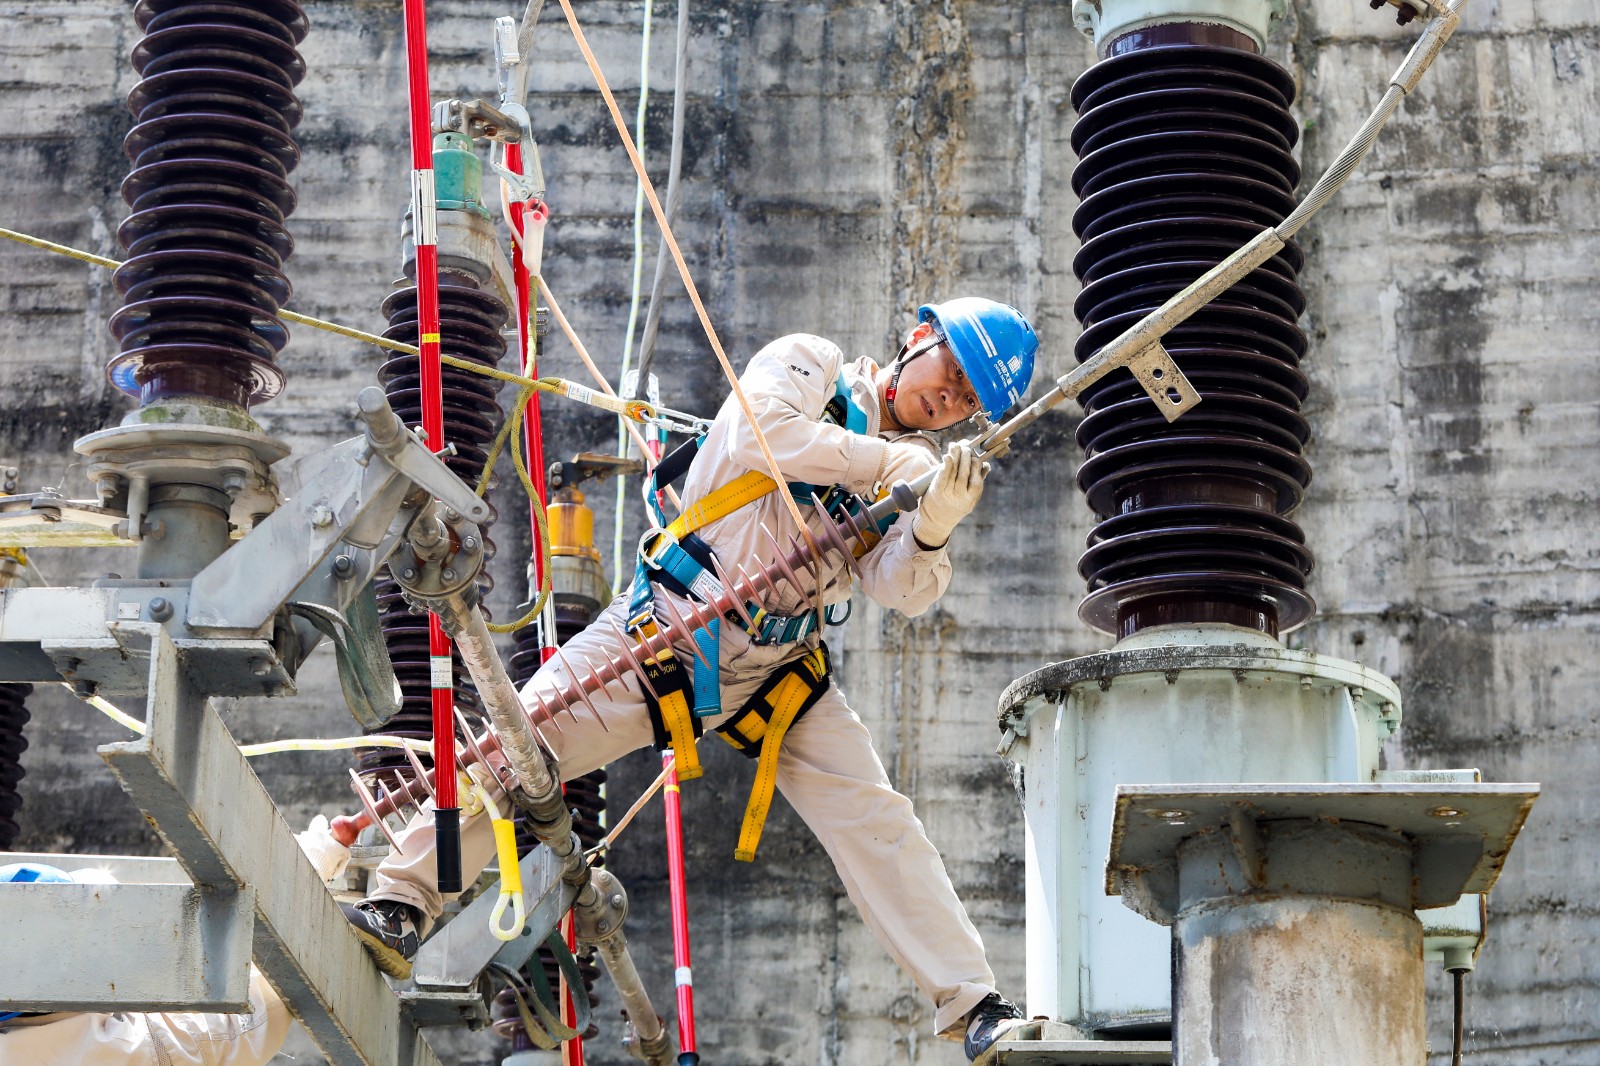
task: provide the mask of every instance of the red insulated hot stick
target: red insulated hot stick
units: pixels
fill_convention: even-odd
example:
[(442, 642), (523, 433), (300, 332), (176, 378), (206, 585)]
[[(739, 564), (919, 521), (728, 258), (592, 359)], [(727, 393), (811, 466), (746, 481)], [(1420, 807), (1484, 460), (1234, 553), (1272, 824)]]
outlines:
[[(560, 982), (563, 991), (561, 1015), (563, 1023), (569, 1028), (576, 1028), (577, 1011), (574, 995), (588, 995), (587, 987), (573, 988), (568, 985), (564, 971)], [(586, 1066), (583, 1037), (580, 1035), (562, 1043), (563, 1066)], [(575, 951), (577, 947), (576, 926), (576, 916), (574, 911), (568, 911), (562, 920), (560, 927), (569, 951)]]
[[(523, 424), (526, 465), (539, 497), (539, 501), (530, 501), (530, 508), (539, 507), (547, 500), (539, 392), (533, 392), (526, 405)], [(522, 371), (530, 370), (529, 357), (537, 343), (533, 333), (531, 277), (523, 255), (518, 254), (513, 261), (513, 275), (518, 311), (519, 348)], [(520, 238), (527, 241), (531, 223), (540, 225), (548, 215), (548, 208), (542, 203), (529, 205), (519, 200), (510, 204), (510, 222)], [(513, 144), (506, 147), (506, 167), (518, 175), (525, 173), (521, 145)], [(536, 516), (529, 515), (533, 522), (533, 558), (536, 568), (541, 557)], [(535, 572), (536, 586), (543, 575)]]
[[(436, 206), (424, 0), (403, 0), (412, 164), (412, 211), (418, 297), (419, 360), (422, 424), (428, 447), (437, 454), (444, 449)], [(432, 719), (437, 788), (435, 821), (439, 892), (461, 892), (460, 836), (454, 740), (453, 695), (454, 676), (450, 643), (437, 616), (430, 615), (429, 638)]]
[[(548, 502), (539, 392), (532, 392), (526, 404), (523, 419), (523, 441), (526, 468), (534, 486), (536, 498), (530, 501), (530, 528), (532, 587), (535, 591), (543, 586), (543, 555), (540, 542), (539, 512)], [(520, 250), (514, 257), (513, 274), (518, 313), (520, 373), (535, 377), (538, 369), (530, 362), (537, 345), (531, 278), (526, 259)], [(533, 225), (543, 225), (549, 210), (543, 203), (528, 204), (518, 199), (510, 205), (510, 223), (525, 246)], [(585, 1066), (582, 1035), (562, 1044), (563, 1066)], [(571, 1029), (577, 1017), (573, 989), (568, 987), (562, 974), (561, 1019)], [(507, 146), (506, 167), (518, 175), (525, 174), (521, 145)], [(576, 949), (575, 916), (569, 911), (562, 921), (561, 928), (569, 950)], [(541, 664), (556, 654), (556, 633), (541, 632), (543, 643), (540, 649)]]
[(663, 792), (668, 858), (669, 888), (674, 956), (680, 1055), (677, 1062), (682, 1066), (698, 1063), (693, 1007), (693, 993), (680, 789), (672, 751), (664, 751), (661, 756), (667, 776)]

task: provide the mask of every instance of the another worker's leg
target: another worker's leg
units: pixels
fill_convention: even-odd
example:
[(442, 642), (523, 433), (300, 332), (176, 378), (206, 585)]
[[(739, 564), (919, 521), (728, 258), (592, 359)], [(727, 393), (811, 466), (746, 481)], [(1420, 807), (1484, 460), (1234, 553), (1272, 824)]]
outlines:
[(994, 977), (986, 961), (982, 941), (955, 892), (944, 865), (907, 799), (894, 790), (874, 749), (868, 732), (834, 685), (786, 735), (778, 765), (778, 787), (828, 851), (851, 898), (872, 934), (935, 1005), (935, 1033), (944, 1034), (961, 1026), (970, 1011), (994, 989)]
[[(548, 661), (522, 691), (525, 705), (557, 712), (550, 718), (536, 710), (540, 732), (559, 761), (559, 773), (563, 781), (585, 774), (653, 740), (652, 733), (637, 679), (632, 677), (589, 696), (593, 709), (578, 700), (570, 712), (560, 711), (547, 694), (571, 679), (559, 659)], [(407, 903), (422, 915), (421, 934), (425, 936), (431, 923), (441, 914), (446, 898), (438, 892), (432, 809), (428, 808), (409, 822), (398, 838), (404, 853), (391, 853), (376, 870), (377, 888), (368, 899)], [(562, 646), (563, 658), (581, 671), (585, 659), (599, 665), (608, 653), (618, 658), (615, 635), (603, 621), (619, 616), (621, 608), (608, 608), (600, 620)], [(463, 881), (469, 884), (494, 856), (494, 842), (489, 818), (480, 815), (463, 819), (461, 844)]]

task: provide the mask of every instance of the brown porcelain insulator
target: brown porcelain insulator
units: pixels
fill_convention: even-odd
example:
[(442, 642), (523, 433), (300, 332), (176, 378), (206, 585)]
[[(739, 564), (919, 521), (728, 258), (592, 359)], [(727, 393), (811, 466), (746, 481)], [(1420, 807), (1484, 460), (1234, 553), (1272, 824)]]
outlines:
[(19, 785), (26, 772), (21, 763), (21, 755), (29, 746), (23, 730), (30, 719), (30, 715), (23, 702), (33, 689), (29, 684), (0, 684), (0, 851), (10, 850), (20, 831), (16, 818), (21, 805)]
[[(1297, 282), (1303, 254), (1292, 243), (1165, 337), (1164, 344), (1201, 395), (1203, 403), (1171, 424), (1165, 421), (1130, 375), (1111, 375), (1086, 391), (1078, 440), (1086, 455), (1077, 480), (1100, 521), (1079, 564), (1089, 590), (1079, 613), (1088, 623), (1120, 637), (1156, 624), (1226, 622), (1275, 633), (1305, 622), (1314, 607), (1304, 587), (1313, 561), (1298, 527), (1289, 519), (1312, 476), (1303, 454), (1309, 430), (1299, 410), (1308, 386), (1299, 366), (1307, 341), (1297, 322), (1306, 304)], [(1287, 71), (1251, 51), (1192, 42), (1130, 47), (1091, 67), (1073, 86), (1073, 101), (1080, 115), (1071, 140), (1081, 159), (1071, 180), (1081, 200), (1072, 224), (1082, 243), (1072, 265), (1084, 287), (1074, 307), (1083, 328), (1074, 351), (1082, 362), (1291, 209), (1300, 171), (1291, 154), (1299, 130), (1289, 108), (1295, 91)]]
[(107, 367), (112, 384), (147, 404), (177, 397), (199, 398), (243, 409), (281, 392), (284, 376), (274, 359), (288, 339), (277, 312), (291, 290), (282, 268), (294, 245), (284, 224), (296, 201), (287, 179), (300, 158), (291, 134), (302, 114), (293, 90), (306, 71), (296, 48), (309, 27), (300, 5), (290, 0), (139, 0), (134, 16), (146, 35), (133, 50), (132, 61), (141, 78), (127, 100), (136, 121), (124, 142), (133, 167), (121, 190), (132, 211), (117, 233), (128, 256), (113, 278), (124, 303), (108, 323), (121, 348)]
[[(412, 613), (396, 584), (385, 570), (375, 581), (383, 636), (402, 689), (402, 710), (379, 732), (425, 739), (432, 735), (431, 677), (427, 617)], [(442, 368), (444, 435), (455, 451), (444, 460), (467, 485), (477, 484), (504, 414), (496, 398), (500, 387), (495, 380), (447, 365)], [(446, 272), (440, 278), (441, 352), (490, 367), (499, 366), (507, 347), (500, 331), (510, 317), (507, 307), (495, 294), (481, 290), (465, 276)], [(410, 426), (421, 421), (420, 372), (416, 355), (391, 353), (379, 370), (379, 380), (395, 413)], [(389, 324), (383, 335), (388, 339), (417, 344), (417, 288), (409, 284), (392, 292), (381, 305)], [(360, 751), (358, 765), (363, 774), (381, 769), (413, 776), (408, 760), (397, 749), (373, 748)], [(472, 718), (481, 712), (481, 704), (455, 652), (455, 704)], [(486, 566), (479, 579), (480, 596), (486, 597), (494, 585)], [(493, 557), (494, 545), (483, 524), (484, 563)]]

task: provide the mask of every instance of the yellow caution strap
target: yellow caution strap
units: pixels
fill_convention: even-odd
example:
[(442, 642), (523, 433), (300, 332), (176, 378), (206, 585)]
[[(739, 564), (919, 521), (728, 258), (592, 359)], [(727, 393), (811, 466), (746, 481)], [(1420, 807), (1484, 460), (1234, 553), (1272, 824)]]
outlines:
[(787, 732), (817, 701), (828, 686), (831, 669), (826, 644), (820, 644), (816, 649), (780, 667), (732, 719), (717, 730), (718, 735), (736, 749), (757, 761), (757, 769), (735, 853), (736, 861), (753, 861), (774, 794), (778, 760), (783, 740)]

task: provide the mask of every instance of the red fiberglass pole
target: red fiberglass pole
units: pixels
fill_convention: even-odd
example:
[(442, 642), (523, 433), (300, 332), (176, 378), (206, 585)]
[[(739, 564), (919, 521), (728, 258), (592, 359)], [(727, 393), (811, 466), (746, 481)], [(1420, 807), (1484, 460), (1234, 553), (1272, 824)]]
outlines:
[[(538, 496), (530, 502), (530, 530), (533, 576), (530, 600), (537, 597), (537, 589), (542, 587), (542, 558), (537, 511), (548, 502), (539, 395), (536, 391), (529, 399), (525, 408), (523, 425), (526, 466)], [(538, 376), (529, 359), (536, 349), (529, 263), (529, 257), (519, 250), (514, 260), (513, 273), (517, 304), (520, 364), (520, 372), (528, 376)], [(522, 242), (522, 247), (542, 248), (542, 236), (536, 232), (548, 219), (548, 207), (540, 201), (530, 205), (519, 199), (510, 204), (510, 223)], [(564, 973), (562, 979), (561, 1013), (563, 1024), (573, 1027), (577, 1017), (573, 994), (587, 994), (586, 990), (568, 988)], [(582, 1035), (562, 1044), (563, 1066), (585, 1066)], [(525, 174), (521, 145), (507, 145), (505, 166), (515, 174)], [(569, 949), (576, 947), (574, 914), (569, 911), (562, 921), (561, 930)], [(556, 633), (542, 631), (541, 661), (548, 661), (555, 653)], [(536, 253), (532, 257), (535, 268), (539, 266)]]
[(669, 871), (669, 888), (677, 999), (680, 1054), (677, 1061), (685, 1066), (699, 1062), (694, 1026), (693, 995), (680, 792), (673, 754), (670, 750), (662, 753), (663, 764), (667, 777), (663, 791)]
[[(527, 402), (524, 414), (524, 444), (527, 470), (534, 483), (539, 499), (530, 501), (530, 508), (540, 508), (547, 502), (546, 473), (544, 458), (539, 394), (535, 391)], [(521, 365), (519, 372), (530, 373), (529, 359), (536, 346), (533, 328), (529, 263), (520, 252), (512, 265), (517, 302)], [(511, 225), (524, 242), (533, 241), (535, 249), (542, 245), (542, 238), (534, 231), (548, 219), (548, 207), (540, 201), (530, 205), (517, 199), (510, 204)], [(537, 516), (530, 514), (532, 529), (532, 561), (535, 568), (533, 589), (541, 588), (542, 574), (538, 572), (541, 558)], [(506, 167), (516, 174), (525, 173), (521, 145), (508, 145), (506, 149)], [(546, 645), (544, 655), (547, 660), (553, 653), (554, 634), (545, 634)], [(533, 265), (536, 270), (539, 266), (536, 260)]]
[[(437, 453), (444, 448), (435, 181), (433, 166), (426, 27), (424, 0), (403, 0), (409, 95), (410, 134), (412, 161), (412, 210), (418, 296), (419, 363), (423, 428), (429, 448)], [(441, 893), (461, 892), (460, 845), (453, 711), (453, 673), (450, 643), (437, 617), (430, 615), (429, 640), (436, 799), (435, 823), (438, 888)]]

